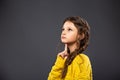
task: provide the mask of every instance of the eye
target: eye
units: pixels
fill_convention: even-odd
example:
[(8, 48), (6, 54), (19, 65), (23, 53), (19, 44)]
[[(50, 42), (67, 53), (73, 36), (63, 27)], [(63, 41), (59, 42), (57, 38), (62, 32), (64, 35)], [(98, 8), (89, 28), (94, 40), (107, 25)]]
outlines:
[(68, 31), (72, 31), (72, 29), (70, 28), (68, 28)]
[(64, 28), (62, 28), (62, 31), (64, 31)]

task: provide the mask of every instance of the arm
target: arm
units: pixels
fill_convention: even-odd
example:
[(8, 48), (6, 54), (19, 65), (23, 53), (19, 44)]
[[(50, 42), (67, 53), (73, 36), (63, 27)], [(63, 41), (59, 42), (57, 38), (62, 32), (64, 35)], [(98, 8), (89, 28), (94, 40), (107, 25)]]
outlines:
[(64, 67), (64, 64), (68, 54), (67, 53), (67, 44), (65, 44), (65, 48), (64, 51), (59, 53), (58, 55), (55, 63), (51, 70), (50, 74), (49, 72), (48, 80), (61, 80), (62, 71)]
[(60, 80), (61, 75), (62, 71), (62, 70), (64, 66), (65, 59), (64, 59), (60, 56), (58, 55), (55, 63), (51, 70), (50, 74), (49, 72), (48, 80)]

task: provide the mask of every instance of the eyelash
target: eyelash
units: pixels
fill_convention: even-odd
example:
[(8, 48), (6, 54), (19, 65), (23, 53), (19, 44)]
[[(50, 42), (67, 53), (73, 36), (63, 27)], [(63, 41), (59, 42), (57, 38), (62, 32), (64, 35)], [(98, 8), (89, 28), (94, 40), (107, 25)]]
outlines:
[(69, 27), (68, 31), (72, 31), (71, 27), (70, 29)]
[[(68, 28), (68, 31), (72, 31), (72, 29), (70, 28)], [(63, 27), (62, 31), (66, 30), (64, 29)]]
[(64, 31), (64, 29), (61, 30)]

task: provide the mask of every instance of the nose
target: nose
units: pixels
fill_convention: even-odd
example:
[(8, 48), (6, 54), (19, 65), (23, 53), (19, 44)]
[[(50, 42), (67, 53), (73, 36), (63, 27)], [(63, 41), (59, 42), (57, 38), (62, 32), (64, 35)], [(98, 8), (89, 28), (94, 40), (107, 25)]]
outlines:
[(66, 31), (64, 31), (66, 30), (62, 31), (62, 35), (66, 35)]

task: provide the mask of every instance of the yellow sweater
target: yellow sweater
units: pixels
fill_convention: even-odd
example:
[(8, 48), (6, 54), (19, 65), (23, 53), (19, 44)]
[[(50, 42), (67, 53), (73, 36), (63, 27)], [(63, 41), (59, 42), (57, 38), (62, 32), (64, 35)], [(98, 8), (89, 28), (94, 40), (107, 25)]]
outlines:
[(52, 68), (51, 72), (49, 73), (48, 80), (92, 80), (92, 70), (90, 61), (87, 55), (83, 54), (80, 54), (76, 56), (72, 62), (68, 67), (68, 70), (65, 78), (63, 79), (59, 78), (61, 77), (61, 73), (64, 66), (65, 59), (61, 58), (63, 57), (57, 56), (57, 58), (55, 64)]

